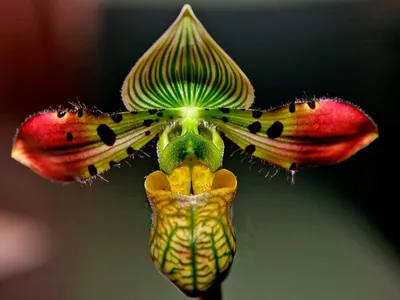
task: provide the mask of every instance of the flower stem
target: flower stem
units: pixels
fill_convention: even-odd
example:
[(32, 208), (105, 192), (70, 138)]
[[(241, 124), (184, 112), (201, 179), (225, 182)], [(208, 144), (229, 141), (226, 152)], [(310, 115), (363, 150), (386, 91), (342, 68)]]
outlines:
[(221, 284), (219, 283), (212, 288), (201, 296), (200, 295), (199, 300), (222, 300), (222, 295)]

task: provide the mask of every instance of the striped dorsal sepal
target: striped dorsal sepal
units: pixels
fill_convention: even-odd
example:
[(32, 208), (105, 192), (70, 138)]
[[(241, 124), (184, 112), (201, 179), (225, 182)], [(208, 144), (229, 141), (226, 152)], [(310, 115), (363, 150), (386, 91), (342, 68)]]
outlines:
[(143, 55), (130, 72), (123, 83), (122, 92), (123, 102), (128, 110), (144, 110), (152, 108), (206, 107), (218, 107), (249, 108), (254, 98), (254, 90), (249, 80), (238, 66), (212, 38), (198, 19), (189, 5), (185, 5), (176, 20), (149, 50)]

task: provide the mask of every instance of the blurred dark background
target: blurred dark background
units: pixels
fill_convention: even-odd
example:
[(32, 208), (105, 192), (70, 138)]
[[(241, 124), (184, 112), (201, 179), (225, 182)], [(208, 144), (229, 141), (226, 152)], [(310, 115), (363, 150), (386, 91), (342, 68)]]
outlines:
[[(359, 106), (375, 120), (379, 127), (380, 138), (349, 160), (339, 165), (301, 171), (294, 186), (287, 183), (285, 171), (280, 171), (272, 179), (262, 164), (251, 165), (240, 154), (230, 155), (235, 148), (228, 142), (225, 165), (239, 177), (239, 188), (233, 208), (239, 248), (231, 273), (222, 287), (225, 299), (362, 299), (367, 300), (400, 299), (400, 242), (398, 209), (398, 151), (396, 147), (399, 127), (400, 13), (398, 1), (220, 1), (190, 2), (197, 15), (209, 32), (246, 73), (256, 90), (256, 105), (261, 108), (270, 108), (297, 98), (329, 96), (343, 98)], [(46, 181), (10, 158), (13, 137), (17, 128), (28, 115), (47, 108), (78, 101), (108, 112), (125, 110), (119, 95), (123, 80), (133, 65), (167, 28), (178, 15), (184, 2), (136, 1), (66, 1), (52, 0), (22, 1), (3, 0), (0, 5), (0, 122), (2, 179), (0, 186), (0, 258), (10, 256), (9, 261), (26, 267), (5, 272), (0, 261), (0, 300), (177, 299), (185, 299), (174, 287), (161, 277), (153, 266), (147, 250), (149, 215), (143, 185), (145, 176), (157, 169), (155, 148), (147, 148), (151, 158), (138, 158), (103, 175), (109, 182), (98, 179), (90, 185), (62, 185)]]

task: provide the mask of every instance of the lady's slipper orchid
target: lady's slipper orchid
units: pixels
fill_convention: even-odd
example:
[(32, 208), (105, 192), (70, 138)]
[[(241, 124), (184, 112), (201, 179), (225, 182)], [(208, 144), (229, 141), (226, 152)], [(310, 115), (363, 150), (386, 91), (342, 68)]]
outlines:
[(311, 101), (297, 101), (275, 109), (264, 111), (251, 108), (254, 98), (254, 90), (248, 78), (238, 66), (212, 38), (194, 14), (190, 6), (185, 5), (175, 22), (139, 60), (125, 79), (122, 89), (122, 100), (128, 111), (109, 115), (80, 107), (70, 110), (46, 110), (27, 119), (18, 131), (12, 151), (12, 157), (48, 179), (65, 182), (84, 181), (101, 174), (141, 149), (153, 139), (158, 138), (157, 150), (160, 170), (149, 175), (144, 185), (153, 210), (153, 222), (150, 234), (150, 252), (157, 268), (187, 296), (196, 297), (224, 279), (232, 263), (236, 248), (236, 241), (230, 213), (230, 207), (236, 191), (236, 177), (229, 171), (222, 169), (224, 146), (223, 137), (231, 140), (246, 154), (293, 172), (305, 167), (333, 164), (346, 160), (378, 137), (377, 125), (355, 105), (336, 99), (315, 99)]

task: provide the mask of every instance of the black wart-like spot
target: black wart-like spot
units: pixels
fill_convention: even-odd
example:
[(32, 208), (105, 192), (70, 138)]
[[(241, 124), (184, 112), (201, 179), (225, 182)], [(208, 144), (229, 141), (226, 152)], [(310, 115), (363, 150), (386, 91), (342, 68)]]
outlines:
[(138, 111), (131, 111), (131, 114), (135, 115), (138, 114)]
[(157, 113), (157, 109), (149, 109), (148, 112), (150, 115), (153, 115)]
[(245, 153), (251, 155), (255, 152), (256, 148), (255, 145), (251, 144), (247, 146), (246, 146), (245, 150), (244, 148)]
[(112, 120), (116, 123), (120, 123), (122, 120), (123, 119), (122, 114), (113, 114), (111, 117)]
[(83, 110), (84, 109), (80, 108), (77, 110), (77, 114), (78, 118), (84, 117), (83, 116)]
[(148, 136), (151, 134), (151, 131), (149, 130), (145, 132), (145, 135)]
[(294, 113), (296, 109), (296, 107), (294, 103), (290, 103), (289, 107), (289, 111), (290, 113)]
[(225, 117), (221, 117), (221, 120), (226, 123), (228, 122), (228, 118), (224, 116)]
[(267, 136), (271, 139), (274, 139), (280, 137), (283, 131), (284, 126), (283, 125), (280, 121), (275, 121), (268, 129), (266, 132)]
[(316, 106), (315, 101), (308, 101), (307, 103), (310, 108), (311, 109), (315, 109)]
[(258, 121), (257, 121), (253, 123), (248, 126), (248, 129), (250, 133), (255, 134), (260, 131), (261, 127), (261, 123)]
[(290, 170), (294, 171), (295, 170), (297, 169), (297, 164), (296, 163), (292, 163), (289, 169)]
[(223, 113), (229, 113), (230, 111), (230, 109), (228, 108), (219, 108), (219, 110)]
[(97, 132), (102, 142), (108, 146), (113, 146), (116, 140), (116, 135), (114, 131), (108, 126), (104, 124), (100, 124), (97, 129)]
[(252, 110), (252, 114), (253, 118), (256, 118), (257, 119), (261, 117), (263, 113), (263, 112), (258, 110), (254, 110), (253, 112)]
[(162, 116), (163, 118), (163, 113), (162, 112), (158, 112), (157, 115), (157, 116), (161, 118)]
[(66, 115), (66, 111), (65, 110), (61, 110), (57, 112), (57, 117), (60, 118), (64, 117)]
[(155, 120), (149, 119), (145, 119), (143, 122), (143, 126), (146, 126), (147, 127), (151, 125), (154, 121)]
[(135, 151), (134, 150), (131, 146), (129, 146), (126, 151), (128, 155), (130, 155), (134, 154)]
[(93, 176), (97, 175), (98, 172), (96, 167), (92, 164), (88, 166), (88, 171), (91, 176)]
[(111, 168), (116, 166), (118, 164), (114, 161), (112, 159), (109, 163), (109, 164)]
[(66, 140), (68, 141), (72, 141), (73, 140), (73, 136), (72, 133), (68, 132), (66, 136)]

